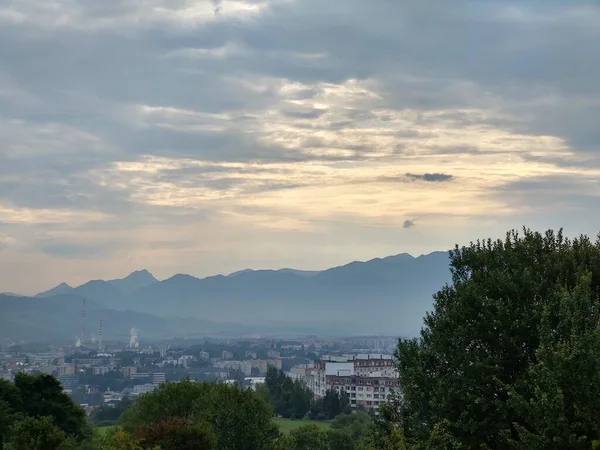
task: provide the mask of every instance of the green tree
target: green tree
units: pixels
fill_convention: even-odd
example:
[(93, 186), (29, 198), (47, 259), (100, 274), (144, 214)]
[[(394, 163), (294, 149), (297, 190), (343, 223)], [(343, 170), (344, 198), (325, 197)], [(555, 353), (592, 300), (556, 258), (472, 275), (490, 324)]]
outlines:
[(212, 430), (210, 425), (205, 422), (195, 423), (193, 421), (180, 418), (174, 418), (154, 423), (146, 427), (136, 430), (134, 438), (143, 448), (153, 448), (157, 447), (163, 450), (212, 450), (217, 448), (217, 439)]
[(307, 425), (291, 431), (286, 441), (286, 445), (284, 448), (287, 450), (328, 450), (329, 447), (325, 433), (316, 425)]
[(445, 287), (434, 296), (434, 310), (426, 315), (420, 338), (400, 341), (396, 354), (402, 389), (402, 424), (408, 442), (417, 448), (544, 449), (590, 449), (592, 441), (600, 436), (600, 410), (598, 326), (600, 275), (600, 238), (594, 243), (584, 236), (572, 241), (564, 238), (561, 232), (535, 233), (525, 229), (523, 233), (510, 232), (504, 241), (479, 241), (467, 247), (457, 248), (449, 254), (453, 285)]
[[(555, 304), (545, 306), (540, 327), (540, 345), (536, 354), (537, 360), (528, 370), (531, 392), (524, 386), (506, 386), (512, 398), (510, 402), (521, 417), (527, 418), (527, 422), (515, 424), (519, 442), (529, 449), (543, 449), (554, 447), (569, 449), (589, 449), (591, 440), (600, 437), (600, 425), (598, 417), (600, 410), (600, 396), (598, 389), (600, 382), (600, 304), (591, 292), (591, 275), (585, 274), (579, 278), (579, 283), (571, 293), (565, 289), (557, 297)], [(553, 311), (560, 311), (557, 322), (552, 319)]]
[(132, 436), (132, 434), (123, 430), (120, 426), (116, 426), (115, 428), (104, 434), (95, 436), (96, 438), (91, 449), (96, 450), (160, 450), (159, 448), (153, 449), (144, 446)]
[(129, 398), (124, 398), (123, 400), (113, 405), (104, 405), (97, 408), (90, 414), (90, 419), (93, 424), (97, 426), (101, 424), (105, 426), (114, 425), (118, 422), (121, 416), (127, 408), (133, 404), (133, 400)]
[(333, 429), (325, 431), (325, 440), (327, 444), (327, 449), (332, 450), (354, 450), (357, 441), (348, 432), (340, 430)]
[(390, 402), (380, 406), (378, 410), (378, 415), (373, 417), (369, 431), (357, 444), (357, 450), (405, 450), (408, 448), (406, 444), (403, 431), (399, 424), (401, 416), (400, 411), (400, 405), (397, 399), (392, 397)]
[(347, 432), (338, 429), (325, 431), (316, 425), (306, 425), (290, 432), (289, 436), (282, 439), (280, 443), (280, 448), (284, 450), (354, 450), (356, 442)]
[(351, 411), (349, 395), (344, 391), (338, 392), (332, 389), (328, 389), (323, 397), (314, 402), (311, 413), (312, 417), (318, 420), (331, 420), (341, 414), (349, 414)]
[(195, 425), (207, 423), (216, 437), (219, 450), (258, 450), (270, 448), (279, 436), (278, 428), (271, 422), (272, 414), (271, 408), (249, 390), (242, 390), (235, 386), (200, 383), (184, 380), (177, 383), (162, 384), (157, 391), (141, 396), (121, 417), (121, 423), (125, 431), (133, 434), (154, 424), (176, 419), (188, 420)]
[(9, 434), (10, 438), (3, 448), (6, 450), (73, 450), (77, 448), (77, 443), (73, 438), (69, 438), (65, 433), (54, 424), (51, 417), (41, 417), (37, 418), (31, 417), (26, 417), (15, 422), (11, 427)]
[(313, 394), (301, 380), (293, 380), (282, 371), (273, 367), (269, 367), (265, 381), (265, 386), (268, 391), (268, 395), (265, 395), (264, 389), (258, 394), (264, 397), (267, 401), (273, 405), (276, 414), (286, 418), (302, 419), (310, 412)]
[(1, 449), (8, 435), (11, 426), (15, 420), (13, 412), (6, 401), (0, 399), (0, 447)]
[(84, 410), (73, 403), (70, 397), (64, 393), (60, 384), (56, 378), (44, 374), (34, 376), (19, 372), (15, 377), (14, 383), (0, 383), (0, 400), (4, 401), (10, 411), (14, 414), (37, 418), (47, 416), (53, 418), (53, 423), (67, 435), (76, 437), (80, 441), (88, 438), (91, 432)]
[(331, 429), (343, 431), (350, 435), (355, 441), (360, 441), (369, 435), (373, 426), (373, 421), (370, 415), (363, 411), (356, 411), (358, 412), (347, 414), (342, 414), (335, 417), (331, 423)]

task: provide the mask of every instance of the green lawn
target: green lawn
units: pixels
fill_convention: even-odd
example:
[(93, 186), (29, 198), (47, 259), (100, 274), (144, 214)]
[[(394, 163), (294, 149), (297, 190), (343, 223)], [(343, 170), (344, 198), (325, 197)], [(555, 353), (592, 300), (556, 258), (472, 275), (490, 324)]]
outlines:
[(272, 420), (279, 426), (280, 430), (283, 434), (287, 434), (294, 430), (303, 426), (314, 424), (318, 426), (323, 430), (329, 430), (330, 426), (329, 422), (324, 421), (302, 420), (295, 420), (280, 418), (276, 418)]

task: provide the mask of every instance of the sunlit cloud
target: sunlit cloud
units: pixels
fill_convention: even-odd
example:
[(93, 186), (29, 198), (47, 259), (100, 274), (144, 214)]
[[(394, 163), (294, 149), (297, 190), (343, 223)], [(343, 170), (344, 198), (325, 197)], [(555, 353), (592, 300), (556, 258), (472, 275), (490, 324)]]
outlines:
[(600, 91), (594, 75), (600, 70), (600, 60), (588, 57), (600, 41), (600, 6), (586, 2), (455, 2), (430, 4), (422, 1), (212, 0), (126, 0), (111, 2), (17, 0), (0, 5), (0, 185), (0, 291), (31, 290), (31, 277), (19, 279), (12, 266), (31, 267), (45, 283), (63, 281), (62, 272), (80, 281), (93, 276), (118, 276), (144, 265), (165, 277), (179, 271), (205, 275), (253, 266), (315, 268), (405, 251), (419, 253), (446, 248), (481, 236), (500, 236), (509, 226), (558, 227), (595, 234), (600, 215), (598, 208)]

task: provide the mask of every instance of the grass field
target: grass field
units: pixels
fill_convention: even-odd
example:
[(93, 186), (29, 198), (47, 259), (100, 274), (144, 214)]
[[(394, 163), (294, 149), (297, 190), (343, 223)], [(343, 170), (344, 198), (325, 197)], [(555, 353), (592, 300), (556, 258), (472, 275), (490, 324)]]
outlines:
[(279, 426), (280, 430), (283, 434), (287, 434), (294, 430), (303, 426), (314, 424), (318, 426), (323, 430), (329, 430), (330, 426), (329, 422), (320, 421), (304, 420), (295, 420), (280, 418), (276, 418), (272, 420)]

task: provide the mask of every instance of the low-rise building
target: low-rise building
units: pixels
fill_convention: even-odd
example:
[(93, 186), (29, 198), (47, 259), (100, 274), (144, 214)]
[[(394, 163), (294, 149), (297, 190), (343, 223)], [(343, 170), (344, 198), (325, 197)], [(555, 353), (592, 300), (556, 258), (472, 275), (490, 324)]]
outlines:
[(63, 364), (57, 367), (57, 375), (60, 379), (61, 376), (73, 376), (75, 373), (75, 365), (73, 364)]
[(140, 380), (149, 379), (151, 378), (151, 374), (150, 373), (146, 373), (138, 372), (139, 373), (134, 373), (130, 375), (131, 380)]
[(96, 366), (98, 367), (93, 367), (93, 374), (96, 375), (103, 375), (109, 372), (110, 370), (110, 368), (106, 366)]
[(137, 367), (133, 366), (126, 366), (122, 368), (122, 370), (124, 378), (131, 378), (132, 375), (137, 373)]
[(152, 392), (158, 387), (152, 383), (146, 383), (148, 384), (143, 384), (134, 386), (133, 391), (134, 395), (139, 395), (147, 393)]
[(156, 387), (157, 387), (161, 384), (166, 383), (166, 373), (162, 372), (156, 372), (152, 374), (152, 384)]

